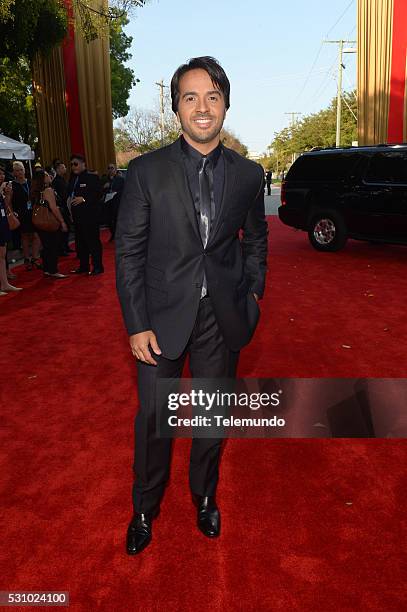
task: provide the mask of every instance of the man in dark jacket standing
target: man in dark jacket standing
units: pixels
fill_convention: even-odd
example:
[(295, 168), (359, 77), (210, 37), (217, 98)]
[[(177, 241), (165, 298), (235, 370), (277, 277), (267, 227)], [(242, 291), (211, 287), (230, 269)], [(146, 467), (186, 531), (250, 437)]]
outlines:
[[(220, 133), (229, 104), (230, 84), (224, 70), (214, 58), (201, 56), (179, 67), (171, 81), (172, 107), (182, 126), (182, 137), (171, 145), (141, 156), (130, 163), (120, 206), (116, 234), (117, 287), (132, 352), (138, 361), (138, 383), (140, 406), (136, 419), (135, 468), (136, 477), (133, 489), (134, 514), (127, 531), (127, 554), (137, 554), (148, 545), (152, 536), (152, 521), (157, 512), (168, 476), (171, 440), (157, 436), (155, 428), (157, 379), (180, 377), (188, 355), (193, 378), (231, 378), (235, 376), (240, 349), (250, 341), (259, 317), (258, 300), (262, 297), (265, 283), (267, 247), (267, 227), (264, 211), (264, 173), (262, 167), (220, 144)], [(197, 507), (197, 525), (206, 537), (217, 537), (220, 532), (220, 513), (215, 500), (221, 444), (221, 439), (193, 438), (191, 450), (189, 481)]]
[[(100, 239), (99, 221), (100, 217), (100, 203), (102, 192), (101, 184), (98, 175), (87, 171), (85, 159), (82, 155), (76, 154), (71, 156), (71, 177), (67, 187), (68, 197), (67, 202), (71, 212), (75, 228), (77, 252), (80, 262), (80, 267), (71, 273), (95, 276), (104, 272), (102, 261), (102, 245)], [(93, 268), (90, 273), (89, 260), (91, 256)]]

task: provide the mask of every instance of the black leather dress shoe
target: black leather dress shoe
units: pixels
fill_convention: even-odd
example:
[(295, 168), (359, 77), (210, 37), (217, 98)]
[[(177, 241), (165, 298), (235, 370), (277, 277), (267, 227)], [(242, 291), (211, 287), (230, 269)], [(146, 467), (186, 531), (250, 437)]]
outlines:
[(195, 497), (195, 502), (197, 506), (197, 524), (199, 529), (206, 537), (213, 538), (220, 536), (220, 513), (215, 501), (214, 497), (208, 496), (210, 497)]
[(128, 527), (126, 543), (126, 550), (128, 555), (135, 555), (139, 553), (147, 547), (151, 541), (152, 537), (152, 514), (135, 513)]
[(73, 274), (89, 274), (89, 270), (84, 270), (80, 268), (76, 268), (78, 269), (71, 270), (70, 273)]
[(93, 272), (89, 272), (89, 276), (94, 276), (99, 275), (104, 273), (104, 269), (95, 269), (91, 271)]

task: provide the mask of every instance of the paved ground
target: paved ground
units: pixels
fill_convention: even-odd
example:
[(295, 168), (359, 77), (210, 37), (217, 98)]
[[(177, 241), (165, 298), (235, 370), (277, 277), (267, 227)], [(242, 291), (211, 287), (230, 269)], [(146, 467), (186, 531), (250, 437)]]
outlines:
[(271, 196), (265, 196), (265, 207), (266, 215), (277, 215), (277, 210), (280, 205), (280, 191), (281, 193), (280, 187), (272, 186), (272, 192)]

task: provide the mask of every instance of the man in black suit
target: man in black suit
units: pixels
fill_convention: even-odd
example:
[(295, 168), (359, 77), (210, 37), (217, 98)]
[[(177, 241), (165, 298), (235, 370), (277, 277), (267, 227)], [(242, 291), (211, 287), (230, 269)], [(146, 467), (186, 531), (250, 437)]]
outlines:
[[(68, 198), (67, 202), (72, 214), (75, 230), (77, 252), (80, 262), (80, 267), (71, 272), (77, 274), (87, 274), (94, 276), (104, 273), (102, 261), (102, 248), (99, 225), (102, 187), (98, 176), (87, 170), (85, 158), (80, 154), (71, 155), (71, 176), (67, 188)], [(91, 256), (93, 269), (89, 272), (89, 260)]]
[(266, 179), (267, 191), (267, 195), (270, 196), (271, 194), (272, 175), (272, 172), (269, 168), (266, 173)]
[[(240, 349), (250, 341), (259, 317), (258, 300), (262, 297), (265, 283), (267, 247), (267, 227), (264, 211), (264, 175), (262, 167), (220, 144), (220, 133), (229, 104), (230, 85), (225, 72), (214, 58), (204, 57), (193, 59), (178, 68), (171, 81), (172, 108), (181, 123), (182, 137), (171, 145), (134, 159), (129, 166), (119, 212), (116, 236), (117, 287), (132, 352), (138, 361), (138, 384), (140, 405), (135, 424), (135, 479), (133, 489), (134, 515), (127, 531), (127, 552), (134, 555), (144, 549), (151, 540), (153, 519), (157, 512), (168, 476), (171, 441), (155, 434), (155, 393), (157, 378), (179, 378), (188, 355), (193, 378), (229, 378), (235, 376)], [(198, 510), (198, 527), (208, 537), (218, 537), (220, 529), (220, 513), (215, 501), (221, 440), (193, 438), (190, 459), (190, 485)]]

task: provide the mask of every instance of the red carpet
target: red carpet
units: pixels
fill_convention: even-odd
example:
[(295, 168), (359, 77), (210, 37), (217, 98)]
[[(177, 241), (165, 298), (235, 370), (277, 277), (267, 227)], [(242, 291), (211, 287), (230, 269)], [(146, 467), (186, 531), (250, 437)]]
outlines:
[[(176, 441), (171, 481), (154, 528), (153, 544), (137, 559), (124, 555), (124, 536), (131, 510), (132, 419), (135, 408), (135, 369), (129, 353), (114, 288), (113, 246), (105, 245), (106, 273), (103, 278), (72, 278), (60, 282), (42, 278), (40, 273), (19, 271), (18, 283), (26, 289), (21, 294), (1, 298), (1, 380), (3, 437), (1, 475), (2, 519), (0, 590), (69, 590), (72, 610), (184, 610), (209, 608), (217, 610), (396, 611), (407, 608), (405, 563), (406, 443), (399, 440), (231, 440), (226, 445), (221, 470), (221, 484), (218, 497), (223, 517), (223, 532), (219, 541), (207, 541), (195, 528), (195, 517), (188, 494), (187, 475), (189, 441)], [(313, 377), (327, 376), (404, 377), (407, 352), (406, 291), (404, 281), (407, 252), (405, 248), (350, 242), (345, 252), (320, 255), (309, 246), (305, 235), (284, 227), (272, 217), (269, 290), (262, 304), (263, 317), (254, 341), (241, 357), (240, 376)], [(70, 270), (74, 259), (62, 263), (61, 271)]]

